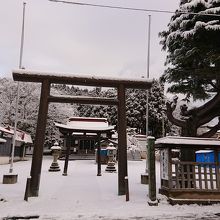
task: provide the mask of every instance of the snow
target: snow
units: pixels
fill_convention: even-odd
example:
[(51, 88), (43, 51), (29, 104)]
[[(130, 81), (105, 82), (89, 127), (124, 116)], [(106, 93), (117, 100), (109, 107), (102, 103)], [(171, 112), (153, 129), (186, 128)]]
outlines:
[(55, 126), (59, 128), (62, 128), (70, 130), (75, 130), (88, 131), (86, 130), (95, 131), (105, 131), (112, 130), (116, 127), (114, 126), (109, 126), (108, 122), (106, 118), (100, 118), (82, 117), (73, 117), (68, 120), (67, 124), (65, 124), (55, 123)]
[(92, 75), (84, 74), (77, 74), (67, 73), (49, 72), (45, 72), (33, 70), (13, 70), (12, 73), (15, 73), (21, 75), (39, 76), (46, 77), (44, 76), (51, 77), (66, 77), (90, 79), (101, 80), (117, 80), (135, 82), (147, 82), (152, 83), (152, 79), (144, 78), (133, 78), (129, 77), (129, 74), (126, 78), (118, 77), (111, 77), (103, 75), (104, 76), (99, 76), (91, 74)]
[(13, 136), (14, 132), (15, 131), (10, 130), (0, 126), (0, 131), (5, 133), (12, 134)]
[[(170, 206), (167, 202), (164, 196), (156, 195), (160, 200), (159, 205), (154, 207), (148, 205), (148, 186), (140, 184), (140, 177), (145, 168), (146, 161), (128, 161), (128, 174), (130, 194), (130, 201), (126, 202), (124, 196), (117, 196), (117, 173), (108, 173), (104, 171), (106, 165), (102, 165), (102, 176), (96, 176), (97, 166), (92, 160), (81, 160), (69, 161), (68, 176), (62, 176), (60, 172), (47, 172), (52, 162), (52, 157), (44, 157), (43, 161), (39, 197), (35, 197), (29, 198), (28, 202), (23, 200), (26, 181), (29, 174), (31, 164), (30, 161), (15, 162), (14, 167), (15, 172), (18, 173), (18, 183), (14, 184), (1, 184), (0, 198), (3, 198), (0, 202), (0, 218), (11, 216), (26, 216), (39, 215), (40, 219), (55, 220), (75, 220), (79, 219), (84, 220), (117, 220), (134, 219), (146, 220), (167, 219), (165, 220), (182, 219), (213, 219), (214, 214), (219, 212), (220, 205), (202, 206), (194, 205)], [(8, 171), (10, 165), (1, 165), (0, 174), (3, 175)], [(62, 170), (65, 161), (58, 161)], [(158, 173), (159, 173), (159, 167), (157, 162)], [(159, 185), (159, 180), (157, 177), (157, 182)]]
[(204, 13), (207, 14), (218, 14), (220, 11), (220, 7), (216, 7), (214, 8), (210, 8), (205, 10)]
[(53, 146), (49, 149), (54, 150), (61, 150), (61, 147), (57, 146)]
[(1, 138), (0, 139), (0, 143), (5, 143), (7, 141), (5, 139)]
[(199, 150), (195, 152), (197, 153), (195, 154), (199, 154), (210, 153), (214, 151), (212, 150)]
[[(17, 129), (16, 134), (16, 141), (27, 143), (33, 143), (31, 136), (31, 135), (23, 131)], [(6, 128), (0, 126), (0, 131), (7, 134), (12, 135), (10, 136), (14, 135), (14, 128), (10, 127)]]
[(70, 130), (75, 130), (88, 131), (89, 129), (90, 133), (92, 131), (107, 131), (112, 130), (116, 127), (115, 126), (111, 126), (105, 127), (107, 126), (99, 127), (86, 127), (82, 125), (80, 126), (77, 125), (77, 126), (70, 124), (64, 125), (66, 124), (55, 123), (55, 126), (59, 128), (62, 128)]
[[(217, 20), (213, 20), (208, 22), (197, 21), (192, 29), (185, 31), (180, 31), (179, 29), (170, 33), (167, 38), (166, 42), (167, 42), (168, 45), (170, 41), (177, 38), (181, 37), (185, 39), (189, 38), (191, 36), (195, 35), (199, 29), (203, 28), (207, 30), (220, 30), (220, 25), (218, 23), (220, 22)], [(184, 20), (180, 23), (180, 27), (184, 27), (190, 20)], [(177, 22), (178, 19), (176, 19), (175, 22), (171, 22), (171, 26), (176, 26), (179, 21)]]
[(108, 128), (108, 123), (107, 118), (99, 118), (83, 117), (72, 117), (72, 119), (71, 117), (67, 123), (67, 125), (75, 127), (84, 128), (97, 128), (95, 127), (100, 128)]
[(193, 9), (200, 6), (197, 5), (203, 5), (205, 9), (199, 12), (199, 14), (204, 15), (210, 15), (215, 14), (216, 16), (220, 16), (220, 15), (217, 14), (220, 12), (220, 7), (215, 7), (213, 6), (214, 2), (213, 1), (199, 0), (194, 0), (181, 5), (179, 11), (179, 12), (183, 12), (185, 13), (179, 15), (178, 17), (171, 21), (169, 25), (170, 29), (174, 29), (168, 36), (166, 42), (167, 46), (170, 42), (170, 41), (174, 40), (180, 37), (187, 39), (192, 36), (196, 34), (198, 29), (204, 28), (208, 31), (214, 30), (215, 31), (220, 30), (220, 27), (219, 20), (214, 20), (206, 22), (198, 21), (197, 21), (192, 29), (184, 31), (188, 23), (192, 23), (192, 17), (190, 20), (190, 13), (194, 14), (193, 13)]
[(181, 145), (191, 145), (190, 148), (193, 145), (197, 145), (209, 147), (210, 146), (220, 146), (220, 140), (212, 138), (199, 138), (187, 137), (183, 137), (167, 136), (168, 137), (161, 138), (156, 140), (155, 143), (156, 145), (161, 144), (169, 144), (174, 145), (172, 144)]
[(206, 0), (192, 0), (194, 1), (190, 1), (189, 3), (186, 3), (180, 7), (182, 12), (183, 11), (184, 11), (193, 7), (196, 7), (200, 4), (204, 5), (207, 9), (208, 8), (212, 5), (209, 3), (208, 4)]

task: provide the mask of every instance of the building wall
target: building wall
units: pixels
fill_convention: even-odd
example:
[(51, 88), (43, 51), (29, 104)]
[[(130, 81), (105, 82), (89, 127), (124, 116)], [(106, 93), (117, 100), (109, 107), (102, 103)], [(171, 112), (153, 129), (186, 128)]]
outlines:
[(0, 156), (9, 156), (11, 152), (11, 141), (7, 138), (4, 139), (8, 140), (4, 143), (1, 143), (0, 146)]
[(4, 164), (8, 164), (9, 162), (9, 156), (0, 156), (0, 165)]

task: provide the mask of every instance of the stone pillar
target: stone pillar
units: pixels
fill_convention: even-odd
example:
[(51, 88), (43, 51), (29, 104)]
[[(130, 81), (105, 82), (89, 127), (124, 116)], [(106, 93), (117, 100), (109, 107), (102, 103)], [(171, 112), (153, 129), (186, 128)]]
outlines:
[(155, 138), (151, 136), (148, 136), (147, 140), (148, 146), (148, 163), (149, 181), (149, 200), (151, 200), (147, 203), (152, 206), (157, 206), (158, 204), (158, 202), (156, 196), (156, 177), (155, 160)]

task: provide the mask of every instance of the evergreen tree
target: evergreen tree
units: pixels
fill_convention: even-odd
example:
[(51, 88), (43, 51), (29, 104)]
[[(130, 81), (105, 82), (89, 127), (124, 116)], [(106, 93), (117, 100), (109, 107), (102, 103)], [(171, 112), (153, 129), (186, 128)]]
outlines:
[[(145, 134), (146, 132), (146, 90), (128, 89), (126, 93), (126, 106), (127, 126), (133, 128), (137, 129), (138, 133)], [(149, 93), (149, 129), (155, 137), (162, 137), (162, 120), (167, 121), (165, 114), (165, 102), (164, 91), (163, 87), (158, 81), (154, 81), (151, 91)], [(107, 118), (110, 123), (117, 126), (117, 106), (85, 105), (79, 105), (77, 109), (79, 116), (88, 117), (103, 117)], [(98, 96), (109, 98), (113, 98), (117, 97), (117, 93), (115, 89), (107, 89), (109, 90), (100, 91)], [(96, 89), (90, 91), (87, 95), (93, 96), (97, 96)], [(169, 126), (168, 128), (168, 123), (164, 123), (167, 125), (166, 129), (168, 132)]]
[[(149, 97), (148, 106), (149, 110), (148, 114), (149, 116), (148, 123), (150, 134), (156, 137), (161, 137), (162, 135), (162, 128), (163, 124), (162, 121), (166, 122), (167, 120), (166, 116), (165, 115), (165, 104), (164, 89), (163, 87), (158, 81), (154, 80), (152, 86), (151, 90), (149, 92)], [(137, 129), (138, 133), (145, 134), (146, 132), (146, 90), (131, 89), (133, 90), (128, 90), (127, 95), (126, 105), (127, 113), (127, 123), (129, 127)], [(164, 123), (166, 124), (165, 129), (168, 133), (169, 127), (168, 123)]]
[[(117, 108), (116, 106), (90, 105), (78, 105), (77, 111), (78, 109), (78, 115), (82, 117), (92, 117), (107, 118), (109, 122), (113, 125), (117, 125)], [(103, 91), (99, 88), (95, 88), (91, 90), (86, 94), (87, 96), (96, 97), (115, 98), (116, 96), (116, 90), (114, 89), (108, 89)]]
[[(193, 100), (210, 100), (202, 106), (188, 110), (186, 105), (181, 107), (182, 119), (177, 119), (172, 114), (175, 108), (177, 99), (171, 103), (167, 103), (167, 114), (171, 122), (182, 128), (182, 135), (187, 136), (197, 136), (197, 129), (202, 125), (209, 122), (214, 118), (220, 115), (219, 104), (220, 106), (220, 79), (219, 75), (220, 65), (220, 42), (219, 38), (220, 34), (220, 18), (214, 15), (220, 15), (220, 0), (181, 0), (179, 9), (175, 13), (168, 25), (168, 30), (159, 34), (162, 38), (161, 44), (168, 54), (166, 61), (167, 69), (161, 78), (163, 82), (166, 82), (170, 84), (168, 92), (175, 93), (181, 93), (186, 95), (186, 101), (193, 97)], [(209, 131), (201, 136), (208, 137), (214, 134), (220, 127), (220, 122)]]

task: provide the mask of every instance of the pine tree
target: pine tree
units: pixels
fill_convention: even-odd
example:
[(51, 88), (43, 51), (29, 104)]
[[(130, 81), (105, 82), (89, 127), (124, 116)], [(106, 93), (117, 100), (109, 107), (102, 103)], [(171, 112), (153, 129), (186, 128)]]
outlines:
[[(168, 92), (175, 93), (181, 93), (186, 95), (186, 100), (192, 99), (195, 100), (205, 100), (210, 99), (202, 106), (188, 110), (186, 106), (182, 108), (182, 119), (175, 118), (172, 114), (176, 104), (175, 101), (171, 103), (167, 103), (167, 114), (171, 122), (182, 128), (182, 135), (187, 136), (197, 136), (197, 129), (202, 125), (209, 122), (214, 118), (220, 115), (219, 104), (220, 106), (220, 77), (219, 73), (220, 67), (220, 42), (219, 38), (220, 34), (220, 17), (214, 15), (220, 15), (220, 0), (181, 0), (179, 8), (171, 19), (170, 23), (168, 25), (168, 30), (161, 33), (162, 41), (163, 49), (167, 51), (167, 57), (166, 61), (167, 69), (161, 78), (163, 82), (166, 82), (170, 84)], [(220, 127), (220, 122), (208, 132), (202, 135), (204, 137), (208, 137), (214, 134)]]

